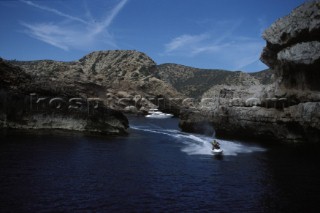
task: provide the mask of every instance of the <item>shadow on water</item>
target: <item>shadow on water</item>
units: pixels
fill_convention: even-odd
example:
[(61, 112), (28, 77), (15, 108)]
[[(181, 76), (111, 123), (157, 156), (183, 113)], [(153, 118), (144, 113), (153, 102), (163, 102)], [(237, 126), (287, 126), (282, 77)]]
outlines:
[(223, 160), (224, 158), (223, 154), (221, 155), (213, 155), (213, 159), (218, 160)]

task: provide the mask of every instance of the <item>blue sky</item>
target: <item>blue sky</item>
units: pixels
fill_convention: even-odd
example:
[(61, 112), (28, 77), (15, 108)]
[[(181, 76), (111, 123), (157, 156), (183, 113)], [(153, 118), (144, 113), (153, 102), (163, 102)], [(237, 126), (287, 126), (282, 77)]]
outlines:
[(96, 50), (129, 49), (144, 52), (158, 64), (167, 63), (176, 63), (201, 68), (216, 68), (229, 70), (256, 71), (262, 70), (267, 67), (258, 60), (265, 43), (261, 36), (262, 32), (276, 20), (281, 17), (287, 15), (290, 11), (304, 2), (303, 0), (149, 0), (0, 0), (0, 21), (1, 25), (0, 42), (0, 57), (7, 59), (26, 60), (53, 59), (51, 60), (68, 61), (77, 60), (89, 53)]

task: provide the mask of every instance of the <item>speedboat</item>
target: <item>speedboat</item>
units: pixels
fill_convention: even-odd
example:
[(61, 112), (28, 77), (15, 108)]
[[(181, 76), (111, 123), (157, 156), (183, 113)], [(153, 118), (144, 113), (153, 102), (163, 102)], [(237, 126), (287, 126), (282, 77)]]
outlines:
[(160, 111), (157, 109), (151, 109), (147, 112), (150, 114), (146, 115), (147, 118), (169, 118), (173, 117), (173, 114), (164, 113)]
[(222, 155), (223, 151), (220, 147), (219, 149), (213, 149), (212, 152), (214, 155)]

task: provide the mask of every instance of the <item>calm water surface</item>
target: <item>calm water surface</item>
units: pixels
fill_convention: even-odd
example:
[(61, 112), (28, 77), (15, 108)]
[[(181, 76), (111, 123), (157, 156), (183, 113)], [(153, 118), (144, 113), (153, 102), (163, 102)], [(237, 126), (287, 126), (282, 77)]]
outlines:
[(159, 120), (140, 118), (131, 118), (130, 137), (111, 137), (89, 136), (71, 133), (46, 133), (28, 134), (20, 132), (2, 132), (0, 139), (0, 212), (192, 212), (319, 212), (320, 196), (320, 168), (317, 157), (318, 150), (313, 149), (305, 149), (276, 146), (265, 147), (250, 143), (219, 140), (224, 151), (223, 158), (215, 158), (210, 151), (210, 137), (200, 135), (181, 133), (178, 128), (176, 119)]

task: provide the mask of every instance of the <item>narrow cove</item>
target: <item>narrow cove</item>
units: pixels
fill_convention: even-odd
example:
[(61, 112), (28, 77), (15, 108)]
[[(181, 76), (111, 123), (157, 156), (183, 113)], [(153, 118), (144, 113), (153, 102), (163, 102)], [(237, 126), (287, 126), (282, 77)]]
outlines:
[(316, 171), (320, 168), (311, 149), (299, 153), (299, 148), (276, 146), (267, 147), (257, 144), (234, 141), (219, 140), (224, 151), (223, 158), (216, 159), (210, 152), (212, 137), (180, 132), (177, 119), (147, 119), (143, 117), (130, 117), (129, 137), (113, 137), (85, 136), (81, 134), (11, 134), (10, 131), (1, 135), (0, 166), (2, 170), (0, 176), (0, 190), (1, 208), (4, 212), (8, 211), (23, 212), (32, 210), (38, 212), (53, 211), (97, 211), (102, 212), (109, 211), (126, 212), (130, 211), (143, 212), (187, 211), (250, 212), (293, 212), (306, 211), (313, 212), (318, 208), (318, 195), (320, 191), (320, 176)]

